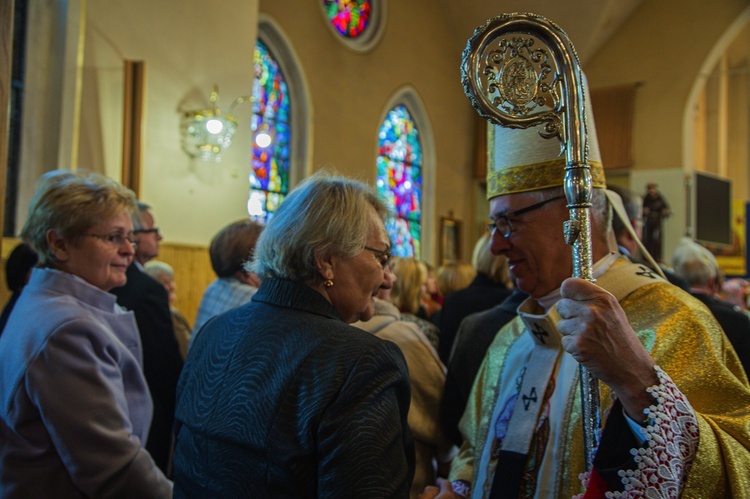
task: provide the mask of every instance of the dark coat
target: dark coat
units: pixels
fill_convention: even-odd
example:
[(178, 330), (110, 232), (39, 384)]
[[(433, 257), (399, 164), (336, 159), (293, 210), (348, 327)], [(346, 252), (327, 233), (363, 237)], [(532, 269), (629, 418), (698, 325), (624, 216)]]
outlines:
[(440, 338), (438, 352), (441, 360), (447, 365), (458, 328), (464, 318), (473, 313), (489, 309), (501, 303), (513, 292), (503, 284), (495, 282), (487, 274), (478, 273), (474, 279), (468, 287), (454, 292), (445, 298), (443, 307), (436, 315), (435, 323), (440, 331)]
[(510, 296), (501, 303), (488, 310), (470, 315), (461, 323), (455, 341), (455, 345), (448, 364), (444, 394), (441, 403), (440, 421), (444, 432), (451, 441), (460, 446), (463, 439), (458, 429), (458, 423), (463, 414), (476, 375), (487, 351), (495, 336), (502, 327), (517, 315), (516, 309), (528, 296), (516, 288)]
[(12, 293), (2, 312), (0, 316), (0, 334), (1, 336), (10, 315), (20, 295), (21, 291), (17, 291)]
[(410, 397), (410, 382), (405, 360), (397, 345), (342, 322), (334, 308), (321, 294), (306, 285), (282, 279), (265, 278), (251, 302), (209, 320), (191, 346), (179, 384), (176, 423), (177, 436), (174, 463), (175, 497), (210, 497), (258, 498), (290, 497), (363, 498), (408, 497), (414, 470), (414, 451), (407, 419)]
[(167, 292), (162, 285), (141, 270), (133, 263), (127, 270), (127, 284), (111, 291), (117, 298), (117, 302), (125, 308), (134, 312), (141, 339), (143, 354), (144, 374), (153, 400), (154, 410), (149, 436), (145, 446), (158, 466), (166, 473), (168, 469), (172, 446), (172, 432), (175, 406), (176, 388), (183, 362), (174, 332)]
[(691, 294), (705, 304), (709, 309), (721, 326), (730, 342), (734, 348), (742, 364), (746, 374), (750, 377), (750, 318), (744, 313), (735, 309), (733, 305), (701, 293), (691, 292)]

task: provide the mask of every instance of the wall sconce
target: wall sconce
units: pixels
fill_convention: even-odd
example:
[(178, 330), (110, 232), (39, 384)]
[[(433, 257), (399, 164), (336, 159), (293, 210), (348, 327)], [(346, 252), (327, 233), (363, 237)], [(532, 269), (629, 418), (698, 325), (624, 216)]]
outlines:
[(180, 124), (182, 149), (190, 156), (209, 162), (220, 162), (222, 152), (228, 148), (231, 143), (231, 139), (236, 130), (238, 123), (237, 119), (232, 113), (236, 105), (246, 101), (250, 97), (238, 97), (232, 104), (226, 114), (218, 106), (218, 89), (215, 84), (210, 97), (211, 108), (184, 112)]

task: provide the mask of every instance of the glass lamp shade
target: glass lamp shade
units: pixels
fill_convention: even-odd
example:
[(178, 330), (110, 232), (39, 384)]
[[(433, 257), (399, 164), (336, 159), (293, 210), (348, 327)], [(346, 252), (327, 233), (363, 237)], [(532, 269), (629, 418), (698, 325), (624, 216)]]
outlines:
[(182, 148), (189, 156), (209, 162), (221, 162), (221, 154), (230, 145), (232, 137), (236, 130), (238, 123), (236, 118), (231, 114), (222, 115), (219, 108), (185, 112), (180, 122)]

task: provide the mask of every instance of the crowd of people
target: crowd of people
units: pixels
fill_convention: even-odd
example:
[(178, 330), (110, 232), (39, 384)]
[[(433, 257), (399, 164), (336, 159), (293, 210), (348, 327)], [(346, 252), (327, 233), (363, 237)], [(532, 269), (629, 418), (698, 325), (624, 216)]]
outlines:
[[(514, 145), (488, 171), (489, 232), (477, 241), (471, 262), (451, 262), (436, 268), (413, 256), (393, 256), (385, 224), (392, 212), (371, 186), (322, 170), (302, 181), (285, 199), (267, 224), (241, 219), (219, 230), (209, 245), (210, 262), (218, 278), (206, 288), (193, 328), (174, 305), (177, 290), (172, 267), (158, 259), (161, 237), (153, 209), (116, 182), (99, 174), (56, 170), (39, 179), (8, 283), (13, 292), (0, 333), (0, 497), (19, 497), (493, 497), (750, 497), (750, 312), (721, 300), (724, 279), (713, 255), (693, 241), (684, 240), (672, 256), (671, 269), (650, 259), (640, 240), (642, 199), (626, 189), (608, 190), (594, 137), (590, 156), (593, 184), (590, 214), (594, 283), (571, 277), (573, 256), (561, 229), (568, 216), (557, 143), (541, 138), (536, 130), (498, 129), (496, 139)], [(603, 425), (591, 470), (586, 468), (579, 389), (579, 364), (599, 379)], [(744, 284), (739, 301), (746, 305), (749, 285)]]

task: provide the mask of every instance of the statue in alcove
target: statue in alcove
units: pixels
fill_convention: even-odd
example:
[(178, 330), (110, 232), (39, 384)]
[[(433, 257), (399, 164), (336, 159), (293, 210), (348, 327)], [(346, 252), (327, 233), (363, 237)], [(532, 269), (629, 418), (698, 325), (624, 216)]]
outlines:
[(670, 215), (670, 207), (666, 200), (659, 191), (656, 183), (648, 183), (646, 193), (643, 199), (643, 242), (645, 247), (657, 262), (662, 262), (662, 231), (663, 219)]

